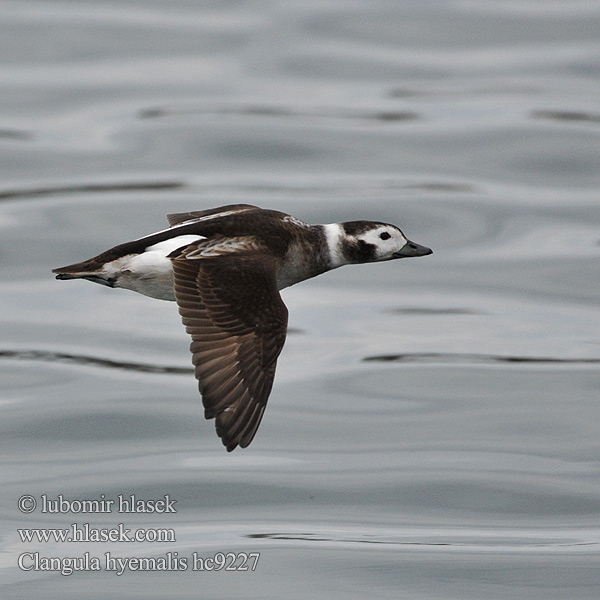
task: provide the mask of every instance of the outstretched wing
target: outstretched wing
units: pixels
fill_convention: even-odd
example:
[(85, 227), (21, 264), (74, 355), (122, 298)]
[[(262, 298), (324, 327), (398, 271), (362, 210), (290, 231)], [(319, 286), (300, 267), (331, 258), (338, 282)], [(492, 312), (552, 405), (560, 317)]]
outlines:
[(190, 347), (207, 420), (216, 417), (216, 431), (229, 452), (237, 446), (245, 447), (250, 444), (260, 423), (273, 383), (277, 359), (285, 343), (288, 313), (277, 288), (277, 260), (267, 254), (254, 250), (247, 252), (217, 255), (211, 252), (203, 254), (201, 241), (190, 245), (170, 257), (173, 263), (175, 296), (183, 322), (193, 341)]

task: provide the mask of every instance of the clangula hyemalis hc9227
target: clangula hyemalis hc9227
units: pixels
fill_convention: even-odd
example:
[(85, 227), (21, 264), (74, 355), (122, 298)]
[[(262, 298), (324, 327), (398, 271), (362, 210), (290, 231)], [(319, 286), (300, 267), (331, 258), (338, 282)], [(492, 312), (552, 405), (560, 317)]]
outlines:
[(240, 204), (201, 211), (168, 215), (169, 228), (136, 240), (119, 245), (89, 260), (53, 270), (57, 279), (84, 279), (111, 287), (128, 289), (154, 298), (176, 301), (184, 324), (192, 339), (190, 349), (207, 419), (216, 418), (216, 431), (228, 451), (249, 445), (259, 427), (273, 383), (277, 360), (286, 339), (288, 312), (278, 290), (344, 265), (383, 261), (431, 254), (432, 250), (409, 241), (397, 226), (378, 222), (356, 221), (318, 225), (310, 225), (282, 212)]

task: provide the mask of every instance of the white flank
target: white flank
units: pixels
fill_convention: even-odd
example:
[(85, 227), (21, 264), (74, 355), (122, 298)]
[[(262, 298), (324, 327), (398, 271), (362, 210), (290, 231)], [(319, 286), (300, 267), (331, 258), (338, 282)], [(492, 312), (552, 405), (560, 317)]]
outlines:
[(330, 224), (326, 224), (322, 226), (324, 231), (328, 247), (332, 268), (336, 268), (345, 264), (347, 264), (342, 251), (342, 239), (345, 235), (340, 224), (338, 223), (334, 223)]
[(169, 254), (180, 248), (190, 245), (192, 243), (205, 238), (198, 235), (182, 235), (159, 242), (146, 248), (143, 253), (130, 257), (128, 269), (139, 277), (159, 277), (167, 272), (171, 277), (172, 267), (171, 259), (167, 258)]
[(166, 300), (175, 300), (173, 289), (173, 274), (171, 261), (167, 256), (173, 252), (205, 237), (197, 235), (182, 235), (162, 241), (147, 247), (143, 253), (125, 256), (105, 265), (104, 271), (108, 276), (116, 278), (115, 287), (129, 289), (150, 297)]
[(205, 236), (188, 234), (190, 235), (182, 235), (164, 240), (146, 248), (144, 253), (139, 256), (143, 256), (150, 253), (157, 252), (165, 257), (167, 256), (177, 249), (181, 248), (201, 239), (206, 239)]

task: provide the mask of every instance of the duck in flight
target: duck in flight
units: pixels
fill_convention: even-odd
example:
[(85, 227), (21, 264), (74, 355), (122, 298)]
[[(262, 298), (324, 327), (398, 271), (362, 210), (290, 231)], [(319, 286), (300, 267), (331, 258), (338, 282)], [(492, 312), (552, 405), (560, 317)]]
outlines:
[(83, 262), (55, 269), (57, 279), (84, 279), (114, 288), (124, 288), (155, 298), (177, 302), (182, 321), (192, 339), (190, 348), (207, 420), (216, 418), (216, 431), (228, 451), (249, 445), (257, 431), (273, 384), (277, 360), (286, 339), (288, 312), (278, 290), (346, 264), (356, 264), (430, 255), (432, 250), (408, 240), (397, 226), (378, 222), (354, 221), (313, 226), (284, 213), (244, 204), (237, 204), (207, 210), (168, 215), (169, 228), (133, 241), (121, 244)]

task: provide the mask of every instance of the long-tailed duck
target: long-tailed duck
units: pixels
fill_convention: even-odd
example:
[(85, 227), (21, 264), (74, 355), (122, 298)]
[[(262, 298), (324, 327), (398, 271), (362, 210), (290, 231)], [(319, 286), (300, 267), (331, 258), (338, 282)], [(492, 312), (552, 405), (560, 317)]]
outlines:
[(192, 339), (190, 349), (207, 419), (216, 418), (216, 431), (228, 451), (249, 445), (259, 427), (273, 383), (277, 360), (286, 339), (288, 312), (278, 290), (343, 265), (431, 255), (432, 250), (409, 241), (397, 226), (378, 222), (356, 221), (312, 226), (287, 214), (243, 204), (200, 211), (168, 215), (169, 228), (139, 239), (119, 245), (87, 261), (55, 269), (57, 279), (85, 279), (111, 287), (129, 289), (154, 298), (176, 301), (184, 324)]

